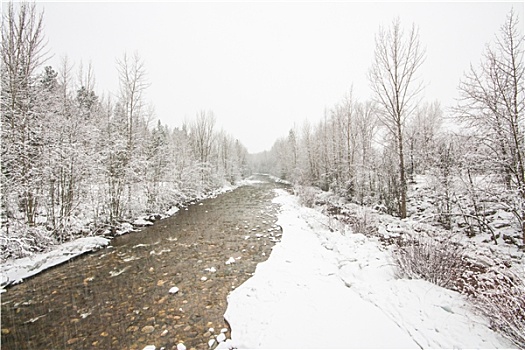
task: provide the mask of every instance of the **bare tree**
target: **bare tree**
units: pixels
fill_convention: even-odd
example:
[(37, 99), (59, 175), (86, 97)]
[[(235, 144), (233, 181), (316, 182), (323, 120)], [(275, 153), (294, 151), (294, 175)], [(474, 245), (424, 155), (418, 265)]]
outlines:
[(520, 199), (516, 211), (520, 213), (517, 217), (521, 221), (523, 238), (525, 244), (525, 174), (524, 121), (525, 98), (523, 50), (524, 38), (520, 33), (518, 18), (512, 10), (507, 17), (505, 24), (501, 27), (500, 35), (496, 37), (495, 45), (486, 47), (479, 70), (472, 66), (459, 85), (461, 99), (456, 110), (459, 119), (471, 127), (478, 138), (480, 147), (486, 151), (485, 163), (489, 163), (492, 169), (496, 169), (503, 177), (507, 190), (517, 190)]
[(399, 17), (393, 21), (391, 28), (385, 29), (381, 27), (375, 39), (376, 46), (373, 64), (369, 71), (369, 79), (377, 104), (382, 110), (379, 116), (382, 121), (394, 138), (397, 146), (400, 190), (399, 207), (399, 214), (402, 219), (406, 217), (407, 186), (403, 145), (403, 136), (405, 121), (417, 105), (417, 97), (422, 89), (422, 83), (418, 81), (416, 74), (424, 61), (425, 51), (420, 45), (418, 29), (413, 24), (409, 32), (405, 32), (401, 27)]
[(125, 53), (123, 58), (117, 60), (117, 67), (119, 76), (120, 88), (120, 100), (123, 105), (124, 111), (127, 119), (128, 155), (130, 158), (133, 151), (135, 131), (143, 104), (143, 93), (149, 84), (146, 80), (146, 70), (143, 62), (136, 52), (131, 59)]
[(3, 210), (8, 211), (7, 205), (9, 195), (17, 195), (20, 208), (24, 213), (29, 224), (33, 224), (38, 203), (38, 197), (41, 190), (41, 180), (39, 162), (41, 149), (39, 145), (41, 137), (39, 115), (35, 110), (35, 76), (37, 68), (46, 60), (46, 55), (43, 28), (43, 13), (38, 13), (35, 4), (19, 3), (15, 11), (15, 5), (11, 2), (2, 16), (1, 39), (1, 80), (2, 163)]
[[(117, 68), (119, 76), (120, 90), (120, 100), (122, 117), (125, 119), (126, 131), (126, 156), (123, 164), (126, 175), (125, 181), (127, 184), (128, 203), (131, 203), (132, 190), (132, 184), (137, 181), (137, 174), (139, 166), (133, 161), (137, 158), (136, 153), (137, 136), (139, 129), (139, 125), (142, 121), (143, 115), (142, 114), (144, 105), (143, 96), (144, 91), (149, 85), (146, 79), (146, 72), (143, 60), (139, 56), (136, 52), (131, 59), (125, 53), (122, 59), (117, 59)], [(131, 215), (131, 208), (128, 208), (128, 215)]]
[(199, 161), (204, 164), (208, 162), (211, 154), (214, 138), (214, 128), (216, 119), (213, 112), (200, 111), (197, 115), (195, 120), (191, 126), (190, 134), (193, 142), (194, 148), (195, 153)]

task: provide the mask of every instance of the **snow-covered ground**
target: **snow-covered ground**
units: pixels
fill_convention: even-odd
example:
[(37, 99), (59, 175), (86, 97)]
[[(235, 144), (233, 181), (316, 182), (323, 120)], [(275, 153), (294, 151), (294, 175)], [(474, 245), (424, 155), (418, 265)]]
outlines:
[[(5, 286), (6, 284), (19, 283), (25, 279), (41, 272), (47, 269), (65, 262), (84, 253), (100, 248), (109, 244), (109, 239), (101, 237), (84, 237), (57, 246), (52, 250), (48, 252), (36, 254), (24, 258), (13, 260), (9, 260), (1, 265), (0, 285)], [(0, 293), (4, 293), (6, 289), (0, 288)]]
[(275, 201), (282, 205), (278, 223), (283, 229), (283, 240), (275, 246), (268, 260), (258, 265), (254, 276), (232, 292), (228, 298), (228, 306), (225, 316), (232, 328), (231, 339), (219, 344), (219, 348), (235, 347), (240, 348), (513, 348), (512, 343), (490, 329), (488, 320), (476, 314), (464, 296), (422, 280), (397, 279), (389, 250), (379, 243), (376, 238), (370, 238), (358, 233), (333, 231), (329, 229), (330, 218), (313, 209), (302, 207), (295, 197), (280, 189)]

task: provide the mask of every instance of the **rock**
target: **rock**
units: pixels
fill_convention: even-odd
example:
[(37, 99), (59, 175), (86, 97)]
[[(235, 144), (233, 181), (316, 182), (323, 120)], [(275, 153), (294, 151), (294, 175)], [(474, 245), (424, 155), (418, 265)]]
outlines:
[(226, 335), (224, 333), (220, 333), (216, 338), (217, 342), (220, 343), (225, 341), (226, 339)]
[(154, 332), (155, 328), (153, 326), (149, 325), (145, 326), (141, 329), (142, 334), (143, 333), (149, 334), (153, 332)]
[(101, 333), (100, 336), (105, 337), (107, 337), (109, 334), (108, 333), (104, 331), (104, 332)]
[(152, 222), (147, 220), (144, 218), (140, 218), (136, 220), (132, 223), (132, 225), (138, 227), (144, 227), (153, 225), (153, 223)]
[(130, 326), (125, 330), (128, 332), (134, 332), (138, 331), (139, 327), (137, 326)]
[(80, 339), (77, 338), (72, 338), (67, 341), (67, 345), (71, 345), (75, 343)]
[(177, 350), (186, 350), (186, 346), (182, 343), (178, 343), (180, 344), (177, 344)]
[(156, 346), (154, 345), (148, 345), (144, 347), (143, 350), (156, 350)]
[(214, 346), (213, 345), (215, 344), (215, 339), (211, 339), (208, 341), (208, 345), (210, 348)]
[(171, 289), (170, 287), (169, 293), (171, 294), (175, 294), (179, 292), (179, 288), (177, 287), (172, 287)]

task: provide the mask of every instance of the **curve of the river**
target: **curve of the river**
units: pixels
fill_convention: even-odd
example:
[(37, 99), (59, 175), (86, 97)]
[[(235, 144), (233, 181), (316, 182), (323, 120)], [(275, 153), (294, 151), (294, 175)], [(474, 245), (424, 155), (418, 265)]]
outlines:
[[(1, 317), (1, 349), (142, 349), (148, 344), (175, 350), (178, 343), (183, 342), (188, 349), (209, 349), (208, 342), (228, 326), (223, 319), (228, 293), (251, 276), (259, 262), (266, 260), (273, 246), (281, 237), (281, 229), (275, 225), (277, 206), (272, 203), (275, 188), (284, 186), (270, 181), (265, 177), (259, 177), (257, 182), (191, 206), (166, 219), (158, 221), (155, 225), (114, 239), (110, 247), (81, 257), (40, 274), (21, 284), (10, 287), (2, 296)], [(169, 292), (173, 286), (180, 290), (175, 294)]]

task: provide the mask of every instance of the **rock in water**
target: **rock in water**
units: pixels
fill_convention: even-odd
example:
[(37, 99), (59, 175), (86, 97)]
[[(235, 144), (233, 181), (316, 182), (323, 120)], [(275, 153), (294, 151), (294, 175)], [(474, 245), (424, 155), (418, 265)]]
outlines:
[(218, 343), (224, 342), (226, 339), (226, 337), (224, 333), (220, 333), (216, 338)]
[(149, 325), (145, 326), (140, 330), (144, 333), (149, 334), (154, 332), (155, 328), (153, 326)]

